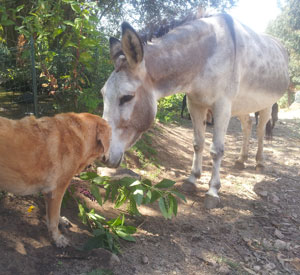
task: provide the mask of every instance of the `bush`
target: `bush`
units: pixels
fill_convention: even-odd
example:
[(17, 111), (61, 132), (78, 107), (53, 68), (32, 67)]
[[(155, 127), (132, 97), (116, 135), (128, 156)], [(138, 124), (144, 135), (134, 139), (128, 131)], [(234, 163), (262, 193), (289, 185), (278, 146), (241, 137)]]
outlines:
[(161, 98), (158, 103), (158, 109), (157, 116), (160, 122), (165, 122), (178, 121), (180, 117), (180, 113), (181, 111), (184, 94), (177, 94), (162, 98)]

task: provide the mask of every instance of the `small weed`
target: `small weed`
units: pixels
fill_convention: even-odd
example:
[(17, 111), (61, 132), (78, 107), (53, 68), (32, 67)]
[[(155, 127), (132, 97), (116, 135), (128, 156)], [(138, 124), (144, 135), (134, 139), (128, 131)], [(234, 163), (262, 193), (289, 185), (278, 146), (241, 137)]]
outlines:
[(2, 199), (6, 196), (7, 192), (3, 191), (0, 191), (0, 201)]
[(94, 270), (86, 274), (87, 275), (113, 275), (113, 272), (109, 270), (103, 269), (98, 269)]
[(228, 258), (222, 257), (220, 259), (219, 257), (217, 261), (220, 263), (224, 263), (229, 266), (229, 267), (237, 272), (239, 273), (237, 274), (245, 274), (245, 272), (241, 265), (233, 260)]
[(148, 133), (144, 133), (142, 137), (130, 150), (131, 152), (135, 152), (135, 153), (138, 157), (142, 165), (142, 168), (145, 168), (148, 164), (152, 164), (156, 166), (157, 167), (159, 167), (158, 161), (156, 157), (157, 153), (157, 152), (152, 146), (152, 135)]

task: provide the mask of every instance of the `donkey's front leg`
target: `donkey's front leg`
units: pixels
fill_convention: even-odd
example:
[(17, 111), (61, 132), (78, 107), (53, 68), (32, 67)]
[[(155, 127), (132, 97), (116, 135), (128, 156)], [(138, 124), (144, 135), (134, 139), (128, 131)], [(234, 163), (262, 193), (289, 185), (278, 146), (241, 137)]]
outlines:
[(199, 107), (199, 106), (194, 104), (188, 100), (188, 108), (191, 115), (194, 131), (194, 137), (193, 144), (194, 152), (192, 168), (191, 174), (187, 180), (187, 182), (184, 186), (184, 189), (191, 189), (196, 187), (196, 182), (198, 178), (200, 178), (202, 171), (202, 155), (204, 147), (205, 141), (206, 118), (207, 109)]
[(220, 178), (220, 167), (223, 155), (224, 155), (224, 140), (225, 136), (228, 126), (231, 115), (231, 106), (230, 102), (226, 102), (222, 101), (215, 104), (213, 111), (214, 119), (213, 142), (210, 151), (211, 156), (213, 160), (213, 164), (212, 175), (209, 184), (209, 189), (205, 197), (205, 207), (208, 209), (214, 208), (218, 206), (220, 200), (218, 195), (218, 191), (221, 187)]

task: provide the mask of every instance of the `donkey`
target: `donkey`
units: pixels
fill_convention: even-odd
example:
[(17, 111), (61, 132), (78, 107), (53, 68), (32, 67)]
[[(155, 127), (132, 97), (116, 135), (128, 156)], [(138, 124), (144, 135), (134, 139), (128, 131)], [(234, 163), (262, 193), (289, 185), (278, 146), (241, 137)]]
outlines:
[[(273, 136), (273, 130), (275, 126), (275, 124), (278, 120), (278, 114), (279, 108), (277, 103), (274, 103), (272, 106), (271, 115), (271, 119), (267, 122), (266, 127), (266, 139), (268, 140), (272, 140)], [(255, 112), (255, 116), (256, 126), (258, 123), (259, 112)]]
[(131, 147), (135, 143), (142, 133), (150, 127), (156, 116), (158, 99), (173, 94), (182, 92), (187, 94), (188, 108), (191, 115), (194, 131), (194, 139), (193, 143), (194, 151), (191, 174), (183, 186), (194, 191), (196, 187), (196, 180), (201, 177), (202, 165), (202, 157), (205, 140), (206, 116), (208, 108), (212, 111), (214, 119), (213, 137), (210, 152), (213, 161), (211, 178), (209, 184), (209, 189), (205, 197), (205, 208), (212, 208), (217, 207), (220, 201), (218, 193), (220, 186), (220, 168), (222, 157), (224, 153), (224, 139), (231, 116), (238, 116), (242, 124), (243, 144), (240, 155), (236, 163), (239, 167), (243, 167), (248, 154), (249, 139), (251, 131), (251, 121), (249, 113), (260, 111), (259, 122), (257, 127), (258, 147), (256, 158), (258, 170), (263, 168), (263, 143), (265, 126), (270, 117), (272, 105), (281, 97), (288, 86), (289, 81), (288, 70), (288, 56), (282, 45), (273, 37), (266, 35), (259, 35), (226, 14), (222, 14), (204, 18), (199, 16), (183, 23), (158, 38), (154, 38), (151, 42), (143, 43), (137, 32), (126, 22), (122, 23), (122, 36), (121, 41), (115, 38), (110, 38), (110, 54), (114, 64), (114, 69), (101, 91), (103, 96), (104, 102), (103, 118), (108, 121), (112, 129), (112, 137), (109, 156), (106, 164), (111, 167), (118, 167), (121, 162), (125, 150)]

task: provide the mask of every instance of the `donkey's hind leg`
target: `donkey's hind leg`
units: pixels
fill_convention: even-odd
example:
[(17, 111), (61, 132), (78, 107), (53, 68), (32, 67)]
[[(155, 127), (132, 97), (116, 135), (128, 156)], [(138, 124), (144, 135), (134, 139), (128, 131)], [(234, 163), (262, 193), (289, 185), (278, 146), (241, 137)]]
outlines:
[(243, 116), (239, 116), (239, 118), (241, 122), (242, 131), (243, 135), (243, 142), (239, 158), (238, 159), (235, 163), (235, 167), (239, 169), (243, 169), (245, 167), (244, 164), (248, 157), (249, 146), (249, 142), (251, 134), (252, 125), (252, 121), (249, 115), (241, 115)]
[(204, 147), (205, 141), (206, 118), (207, 108), (201, 108), (197, 105), (194, 104), (188, 100), (188, 108), (191, 115), (194, 131), (194, 138), (193, 142), (194, 152), (191, 174), (184, 185), (183, 188), (187, 190), (190, 189), (195, 189), (197, 179), (200, 178), (202, 171), (202, 155)]
[(265, 132), (266, 125), (269, 120), (271, 117), (271, 112), (272, 106), (269, 107), (260, 111), (259, 114), (259, 119), (257, 127), (257, 131), (258, 147), (256, 157), (256, 170), (261, 171), (263, 170), (264, 166), (263, 161), (264, 163), (263, 151), (263, 147)]

